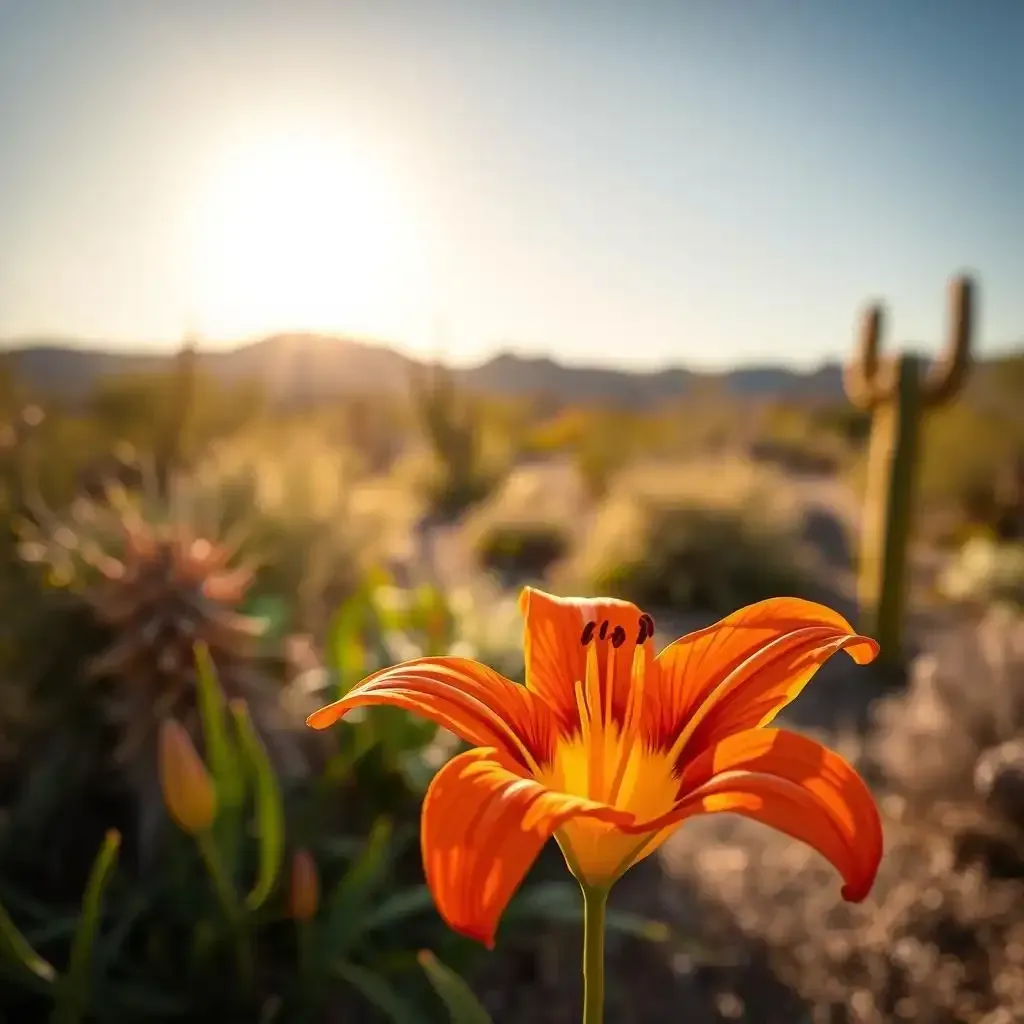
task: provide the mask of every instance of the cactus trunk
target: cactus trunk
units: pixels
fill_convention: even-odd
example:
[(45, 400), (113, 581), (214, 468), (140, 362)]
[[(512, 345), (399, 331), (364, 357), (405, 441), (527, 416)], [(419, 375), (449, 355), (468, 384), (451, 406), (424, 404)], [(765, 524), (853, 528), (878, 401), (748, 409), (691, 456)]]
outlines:
[(914, 491), (923, 407), (921, 362), (917, 356), (908, 354), (900, 357), (896, 365), (896, 377), (893, 401), (879, 407), (873, 417), (869, 450), (868, 483), (865, 505), (858, 587), (861, 620), (860, 629), (880, 642), (882, 659), (893, 664), (901, 663), (904, 653), (903, 630), (907, 597), (908, 550), (912, 529)]

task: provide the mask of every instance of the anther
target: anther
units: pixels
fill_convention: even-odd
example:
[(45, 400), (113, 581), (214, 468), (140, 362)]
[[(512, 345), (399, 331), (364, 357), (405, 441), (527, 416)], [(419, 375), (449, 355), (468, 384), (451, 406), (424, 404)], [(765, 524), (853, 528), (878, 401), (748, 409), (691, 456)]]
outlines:
[(581, 637), (580, 642), (584, 647), (592, 641), (597, 622), (591, 621), (585, 624)]
[(611, 641), (612, 646), (617, 649), (625, 643), (626, 639), (626, 634), (624, 629), (621, 625), (617, 625), (612, 632)]
[(604, 620), (601, 624), (600, 630), (598, 635), (601, 640), (606, 639), (608, 630), (609, 624), (608, 620)]

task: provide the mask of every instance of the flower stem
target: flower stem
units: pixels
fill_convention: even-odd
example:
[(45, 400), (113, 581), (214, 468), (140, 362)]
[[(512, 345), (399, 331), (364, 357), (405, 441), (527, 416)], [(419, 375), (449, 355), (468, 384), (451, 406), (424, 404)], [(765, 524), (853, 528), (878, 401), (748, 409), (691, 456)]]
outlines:
[(247, 924), (236, 894), (229, 880), (218, 851), (209, 832), (203, 832), (196, 836), (197, 844), (206, 866), (216, 894), (226, 917), (235, 949), (238, 970), (243, 985), (249, 990), (253, 981), (252, 951), (247, 930)]
[(583, 980), (583, 1024), (602, 1024), (604, 1007), (604, 952), (606, 907), (608, 895), (608, 888), (581, 885), (584, 907)]

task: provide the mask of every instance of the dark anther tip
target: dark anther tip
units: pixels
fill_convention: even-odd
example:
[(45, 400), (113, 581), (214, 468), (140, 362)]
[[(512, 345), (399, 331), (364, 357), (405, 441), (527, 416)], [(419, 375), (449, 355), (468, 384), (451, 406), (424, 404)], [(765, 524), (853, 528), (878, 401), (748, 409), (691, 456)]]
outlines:
[(580, 642), (583, 647), (590, 643), (593, 638), (594, 632), (596, 628), (596, 622), (592, 621), (586, 624), (583, 629)]
[(599, 638), (602, 640), (606, 639), (608, 631), (609, 623), (607, 619), (601, 623), (599, 634)]
[(612, 631), (611, 641), (613, 648), (619, 648), (626, 642), (626, 634), (624, 629), (620, 624)]
[(653, 638), (655, 630), (653, 620), (650, 615), (645, 613), (640, 616), (639, 621), (639, 629), (637, 642), (637, 646), (641, 646), (649, 638)]

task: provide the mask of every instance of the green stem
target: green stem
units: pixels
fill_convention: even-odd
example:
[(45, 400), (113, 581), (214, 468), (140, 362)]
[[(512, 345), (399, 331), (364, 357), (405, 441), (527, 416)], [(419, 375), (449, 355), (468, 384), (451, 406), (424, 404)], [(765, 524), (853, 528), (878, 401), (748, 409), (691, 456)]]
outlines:
[(608, 888), (597, 888), (581, 885), (584, 904), (583, 985), (583, 1024), (602, 1024), (604, 1005), (604, 951), (606, 907), (608, 896)]
[(253, 980), (253, 967), (249, 937), (244, 916), (235, 891), (231, 885), (216, 847), (209, 832), (199, 833), (196, 839), (215, 891), (231, 930), (240, 978), (247, 988), (251, 987)]

